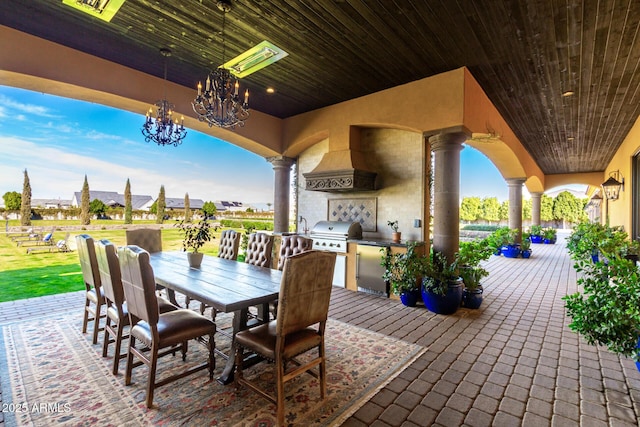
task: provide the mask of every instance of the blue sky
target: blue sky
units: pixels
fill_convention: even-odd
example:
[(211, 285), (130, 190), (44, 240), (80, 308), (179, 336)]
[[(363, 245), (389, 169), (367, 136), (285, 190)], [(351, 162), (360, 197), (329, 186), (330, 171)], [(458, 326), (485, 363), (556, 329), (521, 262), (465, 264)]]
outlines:
[[(91, 190), (124, 192), (126, 178), (130, 179), (133, 193), (157, 196), (160, 186), (164, 184), (167, 197), (182, 198), (188, 191), (190, 198), (208, 201), (231, 200), (258, 206), (273, 202), (273, 171), (270, 164), (263, 158), (226, 142), (190, 129), (182, 145), (178, 147), (160, 147), (153, 143), (145, 143), (140, 130), (144, 120), (144, 112), (136, 114), (100, 105), (0, 85), (0, 196), (9, 191), (22, 192), (23, 169), (28, 170), (33, 198), (49, 198), (71, 199), (73, 192), (80, 191), (86, 173)], [(508, 199), (507, 185), (495, 167), (484, 155), (467, 146), (461, 153), (461, 196), (495, 196), (502, 200)]]

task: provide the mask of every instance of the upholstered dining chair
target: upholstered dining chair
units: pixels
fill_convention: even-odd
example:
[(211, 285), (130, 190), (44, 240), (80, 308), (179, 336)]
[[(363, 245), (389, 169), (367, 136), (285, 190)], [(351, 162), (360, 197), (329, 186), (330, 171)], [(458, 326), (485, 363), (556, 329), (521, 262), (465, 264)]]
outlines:
[(240, 234), (234, 230), (228, 229), (230, 230), (224, 230), (221, 234), (219, 248), (218, 253), (218, 257), (230, 260), (237, 260), (240, 240), (241, 236)]
[(289, 235), (287, 236), (282, 236), (277, 268), (278, 270), (282, 270), (284, 266), (284, 262), (287, 257), (312, 250), (313, 240), (299, 235)]
[(247, 249), (245, 255), (245, 262), (257, 266), (271, 268), (273, 241), (273, 236), (265, 233), (252, 233), (249, 235)]
[[(148, 408), (152, 407), (155, 388), (205, 369), (209, 370), (209, 379), (213, 378), (215, 363), (214, 353), (215, 349), (214, 337), (216, 330), (215, 323), (190, 309), (179, 309), (163, 313), (159, 312), (158, 301), (155, 292), (155, 279), (148, 252), (137, 246), (125, 246), (118, 249), (122, 280), (130, 320), (129, 343), (124, 385), (130, 385), (135, 356), (148, 367), (148, 375), (145, 404)], [(192, 339), (203, 339), (208, 349), (208, 361), (183, 371), (157, 381), (156, 376), (158, 357), (178, 349), (182, 352), (182, 359), (186, 361), (187, 342)], [(161, 354), (160, 350), (170, 348)], [(137, 347), (137, 341), (141, 342), (141, 346)]]
[[(135, 245), (145, 250), (150, 253), (162, 252), (162, 229), (143, 228), (138, 229), (126, 229), (126, 245)], [(167, 289), (166, 292), (171, 303), (177, 306), (178, 304), (175, 295), (175, 291)], [(166, 289), (160, 285), (156, 285), (158, 291)]]
[(104, 330), (100, 326), (100, 319), (103, 317), (102, 312), (102, 308), (105, 304), (99, 271), (96, 257), (94, 241), (92, 237), (86, 234), (76, 236), (77, 247), (82, 275), (85, 285), (85, 305), (83, 319), (82, 332), (86, 334), (89, 321), (93, 321), (93, 329), (92, 344), (98, 343), (98, 335), (99, 331)]
[[(288, 257), (285, 261), (279, 295), (279, 311), (277, 319), (264, 324), (236, 333), (236, 376), (237, 386), (245, 385), (276, 404), (278, 426), (284, 425), (284, 386), (286, 382), (305, 372), (309, 373), (319, 379), (321, 399), (324, 399), (326, 388), (326, 361), (324, 341), (336, 254), (331, 252), (309, 251)], [(276, 388), (274, 396), (261, 389), (255, 383), (243, 377), (244, 350), (258, 354), (274, 363)], [(317, 348), (317, 355), (302, 362), (295, 357)], [(292, 368), (285, 370), (290, 360)]]
[[(112, 373), (118, 375), (119, 361), (127, 356), (127, 352), (121, 353), (122, 339), (129, 336), (124, 334), (124, 330), (129, 324), (129, 319), (127, 307), (125, 300), (120, 268), (116, 246), (107, 239), (97, 241), (95, 245), (97, 261), (106, 305), (106, 312), (105, 327), (102, 356), (106, 357), (108, 353), (108, 347), (111, 342), (115, 344)], [(158, 296), (158, 305), (160, 313), (176, 310), (178, 307)]]

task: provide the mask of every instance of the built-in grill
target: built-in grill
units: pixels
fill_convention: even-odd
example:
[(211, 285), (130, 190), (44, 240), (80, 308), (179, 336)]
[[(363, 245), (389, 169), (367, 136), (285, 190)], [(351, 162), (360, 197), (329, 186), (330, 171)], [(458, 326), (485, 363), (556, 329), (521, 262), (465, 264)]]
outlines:
[(347, 253), (347, 239), (362, 239), (362, 228), (360, 223), (356, 222), (330, 221), (319, 221), (313, 228), (310, 235), (313, 241), (313, 249), (341, 253)]

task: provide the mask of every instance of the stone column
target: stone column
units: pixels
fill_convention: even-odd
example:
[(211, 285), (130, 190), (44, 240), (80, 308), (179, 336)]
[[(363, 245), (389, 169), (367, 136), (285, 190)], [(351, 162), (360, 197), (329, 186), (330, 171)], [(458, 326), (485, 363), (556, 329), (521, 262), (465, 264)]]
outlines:
[(295, 159), (283, 156), (274, 156), (266, 159), (273, 165), (273, 169), (275, 173), (274, 178), (274, 232), (289, 232), (289, 219), (290, 203), (289, 199), (290, 189), (290, 177), (291, 167), (294, 163)]
[(434, 154), (434, 165), (433, 184), (434, 198), (433, 223), (434, 227), (433, 236), (433, 250), (444, 254), (450, 264), (459, 248), (459, 220), (460, 186), (460, 152), (463, 148), (462, 144), (467, 138), (467, 134), (460, 132), (434, 135), (428, 139)]
[(543, 193), (537, 192), (531, 193), (532, 201), (532, 225), (541, 225), (541, 197)]
[(509, 188), (509, 228), (518, 230), (518, 235), (516, 239), (516, 243), (521, 243), (522, 227), (522, 187), (526, 179), (524, 178), (513, 178), (506, 180)]

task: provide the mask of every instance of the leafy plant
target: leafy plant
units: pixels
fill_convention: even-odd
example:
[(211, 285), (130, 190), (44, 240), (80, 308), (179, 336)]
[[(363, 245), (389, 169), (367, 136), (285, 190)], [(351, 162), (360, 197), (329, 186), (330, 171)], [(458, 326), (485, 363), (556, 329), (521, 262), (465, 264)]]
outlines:
[(574, 227), (572, 232), (567, 241), (567, 248), (572, 259), (577, 260), (586, 259), (590, 259), (591, 255), (599, 253), (608, 258), (626, 255), (631, 245), (631, 251), (636, 250), (638, 244), (629, 242), (627, 233), (620, 227), (612, 227), (598, 223), (582, 222)]
[(459, 276), (457, 262), (449, 263), (443, 254), (432, 250), (428, 256), (423, 259), (422, 267), (423, 279), (422, 283), (424, 290), (442, 296), (446, 295), (450, 282), (455, 281)]
[(395, 232), (397, 233), (399, 229), (398, 221), (396, 220), (394, 221), (387, 221), (388, 226)]
[(182, 247), (184, 251), (190, 250), (194, 253), (198, 253), (198, 251), (206, 242), (210, 241), (212, 237), (212, 233), (210, 224), (205, 217), (196, 223), (188, 223), (184, 220), (180, 221), (177, 226), (181, 231), (183, 235)]
[(583, 336), (588, 343), (608, 346), (609, 351), (630, 357), (637, 361), (640, 359), (637, 347), (640, 325), (640, 280), (635, 263), (620, 257), (612, 257), (607, 263), (601, 262), (594, 263), (586, 259), (579, 259), (575, 267), (580, 276), (577, 284), (583, 288), (583, 293), (579, 292), (563, 297), (567, 311), (567, 315), (572, 318), (569, 328)]
[(492, 248), (493, 252), (498, 252), (503, 246), (515, 244), (515, 240), (517, 236), (518, 231), (514, 229), (510, 229), (509, 227), (500, 227), (490, 235), (487, 237), (487, 241), (488, 245)]
[(543, 229), (541, 225), (532, 225), (530, 228), (530, 235), (535, 236), (542, 236), (543, 234)]
[(531, 234), (526, 232), (523, 232), (520, 246), (522, 251), (524, 251), (529, 250), (531, 246), (531, 242), (530, 238)]
[(460, 277), (462, 277), (466, 288), (470, 290), (474, 290), (480, 288), (480, 281), (489, 275), (488, 271), (480, 266), (480, 262), (489, 259), (494, 250), (490, 244), (488, 238), (484, 239), (478, 239), (471, 241), (466, 241), (460, 242), (460, 247), (458, 253), (456, 254), (455, 267), (457, 267)]
[(385, 270), (382, 276), (383, 280), (390, 283), (392, 292), (397, 295), (401, 293), (415, 290), (419, 290), (418, 278), (421, 272), (422, 258), (415, 252), (416, 242), (408, 243), (406, 252), (400, 252), (392, 253), (391, 249), (387, 247), (380, 249), (383, 254), (381, 264)]
[(543, 230), (543, 235), (544, 239), (553, 240), (555, 240), (557, 237), (557, 233), (556, 229), (552, 228), (553, 227), (548, 227)]

